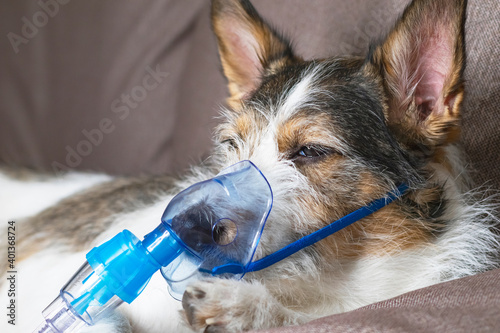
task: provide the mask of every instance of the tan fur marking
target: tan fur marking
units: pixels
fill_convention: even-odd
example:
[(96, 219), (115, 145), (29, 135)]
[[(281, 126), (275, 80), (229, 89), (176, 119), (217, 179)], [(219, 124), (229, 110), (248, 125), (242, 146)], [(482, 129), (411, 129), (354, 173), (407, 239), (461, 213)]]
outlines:
[(240, 137), (245, 138), (250, 134), (252, 130), (255, 126), (255, 119), (250, 114), (246, 113), (243, 113), (237, 118), (236, 123), (236, 130)]
[(406, 250), (428, 244), (432, 237), (431, 234), (432, 228), (422, 220), (408, 218), (394, 203), (377, 212), (323, 240), (317, 246), (318, 251), (324, 256), (331, 257), (333, 256), (339, 259), (355, 259), (370, 256), (382, 256), (400, 253)]
[(331, 122), (328, 116), (324, 114), (312, 115), (306, 115), (298, 113), (293, 118), (280, 125), (277, 132), (279, 137), (277, 138), (279, 151), (283, 153), (291, 149), (299, 148), (303, 145), (314, 143), (321, 143), (331, 136), (333, 131), (332, 128), (325, 127), (325, 125)]

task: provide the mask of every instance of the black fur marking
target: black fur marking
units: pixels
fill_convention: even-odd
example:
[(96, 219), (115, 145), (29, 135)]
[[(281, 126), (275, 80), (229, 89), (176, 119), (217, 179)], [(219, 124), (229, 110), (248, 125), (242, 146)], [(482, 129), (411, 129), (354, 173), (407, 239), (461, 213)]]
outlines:
[(438, 237), (447, 230), (447, 222), (443, 217), (443, 215), (446, 211), (448, 205), (448, 201), (444, 196), (444, 190), (443, 186), (437, 185), (433, 190), (437, 192), (435, 198), (424, 203), (418, 203), (409, 196), (402, 197), (400, 207), (405, 211), (405, 215), (413, 219), (426, 221), (429, 225), (429, 231), (432, 236)]

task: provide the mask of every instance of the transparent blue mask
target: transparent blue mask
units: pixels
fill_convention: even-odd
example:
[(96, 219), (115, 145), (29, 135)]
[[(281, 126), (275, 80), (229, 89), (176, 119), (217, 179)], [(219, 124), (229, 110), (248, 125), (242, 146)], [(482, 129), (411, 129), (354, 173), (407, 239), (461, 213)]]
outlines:
[(224, 276), (224, 266), (232, 266), (231, 277), (242, 278), (245, 268), (251, 261), (272, 206), (273, 198), (271, 189), (267, 181), (258, 168), (249, 161), (243, 161), (225, 169), (214, 178), (195, 184), (175, 196), (168, 205), (157, 228), (145, 236), (142, 242), (128, 230), (124, 230), (108, 241), (93, 249), (86, 255), (87, 261), (61, 290), (60, 295), (42, 312), (46, 320), (35, 332), (73, 332), (86, 325), (92, 325), (112, 309), (120, 305), (123, 301), (130, 303), (139, 295), (146, 286), (154, 273), (160, 269), (170, 286), (170, 292), (176, 299), (180, 298), (188, 282), (205, 274), (213, 274), (216, 270), (220, 276)]
[(174, 237), (188, 249), (181, 254), (170, 263), (161, 269), (162, 274), (169, 284), (171, 295), (179, 300), (188, 283), (204, 274), (211, 274), (215, 271), (219, 272), (218, 276), (224, 276), (224, 266), (232, 266), (230, 277), (242, 278), (245, 268), (252, 260), (268, 216), (272, 207), (273, 198), (271, 189), (267, 181), (258, 168), (248, 161), (243, 161), (225, 169), (214, 178), (198, 183), (179, 193), (168, 205), (162, 217), (162, 226), (169, 230)]

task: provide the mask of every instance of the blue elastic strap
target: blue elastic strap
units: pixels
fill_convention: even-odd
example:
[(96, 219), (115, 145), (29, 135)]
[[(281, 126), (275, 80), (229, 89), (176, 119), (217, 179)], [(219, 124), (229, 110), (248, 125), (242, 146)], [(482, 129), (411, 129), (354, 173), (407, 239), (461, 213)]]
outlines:
[(371, 214), (388, 205), (401, 196), (408, 190), (408, 186), (406, 184), (402, 184), (395, 191), (389, 192), (387, 196), (376, 200), (365, 206), (335, 221), (323, 228), (296, 241), (273, 253), (257, 261), (251, 263), (245, 268), (245, 272), (254, 272), (264, 269), (309, 246), (352, 224), (357, 221)]

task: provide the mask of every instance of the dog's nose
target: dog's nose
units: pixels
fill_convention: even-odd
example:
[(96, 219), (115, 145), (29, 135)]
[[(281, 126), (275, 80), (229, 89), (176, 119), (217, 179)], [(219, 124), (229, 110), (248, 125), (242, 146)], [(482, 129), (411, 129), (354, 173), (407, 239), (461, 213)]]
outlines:
[(212, 235), (212, 227), (214, 224), (215, 215), (212, 209), (206, 203), (199, 203), (199, 204), (192, 206), (183, 212), (172, 218), (172, 229), (183, 242), (195, 251), (198, 251), (214, 243)]
[(172, 229), (183, 242), (192, 249), (196, 251), (206, 250), (214, 246), (230, 244), (235, 238), (237, 233), (237, 228), (234, 222), (229, 219), (217, 217), (210, 205), (202, 202), (193, 206), (181, 213), (175, 216), (172, 220)]

